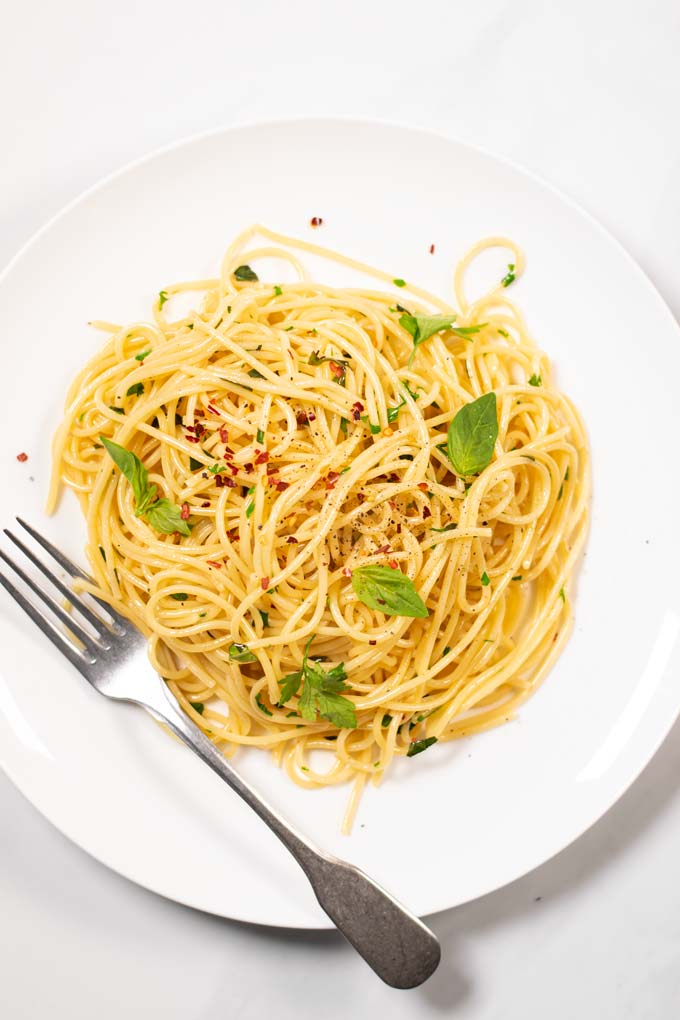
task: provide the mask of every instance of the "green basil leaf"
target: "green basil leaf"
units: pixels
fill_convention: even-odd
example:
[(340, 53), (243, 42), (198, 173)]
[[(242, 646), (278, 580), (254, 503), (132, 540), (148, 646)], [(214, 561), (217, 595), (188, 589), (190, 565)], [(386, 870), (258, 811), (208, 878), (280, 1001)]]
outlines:
[(436, 743), (438, 738), (434, 737), (429, 737), (414, 741), (409, 746), (406, 757), (412, 757), (424, 751), (429, 747)]
[(450, 531), (454, 530), (458, 527), (457, 523), (453, 522), (448, 524), (441, 528), (433, 527), (429, 529), (434, 532), (441, 533)]
[(475, 334), (476, 334), (488, 324), (486, 322), (481, 324), (465, 327), (452, 327), (451, 330), (454, 334), (464, 339), (468, 339)]
[(236, 279), (240, 281), (258, 281), (259, 278), (249, 265), (245, 264), (237, 267), (233, 274)]
[(185, 593), (173, 593), (169, 596), (174, 600), (180, 602), (184, 602), (188, 600), (189, 596)]
[(529, 385), (537, 387), (542, 385), (542, 377), (534, 372), (528, 381)]
[(415, 618), (424, 618), (429, 615), (426, 605), (416, 591), (411, 579), (399, 570), (384, 566), (371, 565), (354, 569), (351, 580), (353, 589), (359, 600), (370, 608), (391, 616), (403, 616)]
[(232, 643), (229, 648), (229, 658), (233, 661), (241, 663), (248, 663), (257, 661), (257, 656), (253, 654), (246, 644)]
[(204, 704), (199, 702), (190, 702), (191, 707), (200, 715), (202, 715), (204, 711)]
[(135, 360), (140, 361), (138, 362), (143, 362), (146, 357), (152, 352), (150, 348), (144, 351), (139, 353), (140, 354), (135, 355)]
[(447, 450), (449, 458), (457, 474), (463, 477), (474, 475), (483, 470), (491, 462), (498, 431), (496, 394), (492, 391), (465, 405), (460, 409), (450, 424), (448, 431)]
[(182, 519), (180, 508), (167, 499), (161, 498), (144, 509), (144, 515), (151, 526), (158, 532), (171, 534), (177, 532), (186, 536), (190, 535), (191, 531), (188, 521)]
[(164, 290), (159, 291), (159, 309), (162, 309), (164, 305), (168, 299), (168, 293)]
[(144, 513), (141, 509), (149, 500), (149, 493), (152, 488), (155, 494), (155, 486), (150, 487), (148, 481), (148, 471), (136, 455), (122, 446), (100, 435), (99, 439), (116, 465), (131, 485), (138, 513)]
[(413, 348), (407, 365), (412, 365), (418, 346), (436, 333), (451, 327), (456, 317), (454, 314), (448, 315), (423, 316), (407, 314), (402, 314), (398, 320), (400, 324), (413, 337)]
[(501, 281), (501, 285), (506, 288), (516, 279), (515, 272), (515, 264), (508, 264), (508, 272)]
[(204, 466), (200, 460), (198, 460), (192, 456), (190, 456), (189, 465), (191, 471), (201, 470)]
[(138, 396), (143, 394), (145, 390), (144, 384), (141, 381), (130, 386), (126, 392), (126, 397), (134, 396)]

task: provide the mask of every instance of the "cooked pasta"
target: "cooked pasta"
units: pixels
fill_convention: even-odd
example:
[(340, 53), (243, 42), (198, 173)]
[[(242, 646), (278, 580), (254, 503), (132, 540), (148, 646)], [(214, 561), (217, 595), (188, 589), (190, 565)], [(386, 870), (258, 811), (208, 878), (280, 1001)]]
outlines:
[[(521, 251), (506, 237), (487, 238), (470, 251), (455, 270), (453, 307), (411, 284), (311, 245), (253, 226), (231, 244), (217, 278), (168, 285), (155, 300), (152, 321), (128, 324), (94, 323), (109, 339), (70, 386), (64, 419), (55, 437), (50, 507), (55, 505), (62, 479), (77, 494), (88, 524), (88, 555), (96, 591), (149, 635), (150, 659), (190, 717), (229, 756), (243, 745), (269, 750), (294, 781), (308, 787), (353, 782), (344, 829), (349, 830), (363, 784), (380, 782), (395, 757), (415, 755), (433, 744), (488, 729), (511, 718), (553, 665), (570, 631), (569, 583), (586, 534), (590, 485), (587, 440), (579, 413), (553, 382), (549, 360), (531, 338), (507, 291), (525, 267)], [(333, 259), (376, 279), (372, 288), (338, 289), (310, 278), (299, 258), (304, 250)], [(465, 291), (466, 270), (480, 251), (494, 246), (508, 251), (508, 273), (487, 294), (471, 301)], [(256, 272), (264, 257), (287, 261), (297, 281), (263, 282)], [(176, 295), (195, 292), (194, 311), (173, 318)]]

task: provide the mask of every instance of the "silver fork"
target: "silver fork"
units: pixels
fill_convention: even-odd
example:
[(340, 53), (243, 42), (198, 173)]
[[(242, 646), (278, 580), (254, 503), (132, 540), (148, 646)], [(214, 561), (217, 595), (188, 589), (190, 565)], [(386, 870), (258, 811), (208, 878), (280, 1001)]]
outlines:
[[(63, 581), (19, 538), (4, 528), (7, 537), (70, 603), (91, 631), (68, 613), (10, 557), (0, 549), (0, 557), (69, 632), (25, 597), (1, 571), (0, 583), (52, 642), (96, 690), (107, 697), (140, 705), (164, 723), (240, 796), (282, 841), (304, 871), (322, 908), (372, 969), (389, 985), (398, 988), (418, 987), (435, 971), (440, 959), (440, 947), (436, 937), (423, 923), (358, 868), (317, 849), (293, 828), (252, 789), (181, 709), (163, 681), (151, 669), (146, 653), (146, 639), (128, 620), (103, 601), (94, 599), (108, 619), (98, 614)], [(71, 578), (93, 579), (19, 517), (17, 521)]]

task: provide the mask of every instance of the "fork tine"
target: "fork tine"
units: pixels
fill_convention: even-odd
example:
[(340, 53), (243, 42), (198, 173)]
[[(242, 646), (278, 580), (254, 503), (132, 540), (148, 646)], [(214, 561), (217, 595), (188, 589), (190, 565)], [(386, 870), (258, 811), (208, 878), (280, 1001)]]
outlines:
[[(54, 560), (68, 573), (74, 577), (78, 577), (90, 583), (95, 584), (94, 578), (78, 566), (30, 525), (18, 516), (17, 521)], [(125, 630), (129, 621), (101, 598), (88, 593), (89, 597), (93, 599), (110, 617), (118, 628)], [(78, 609), (89, 622), (93, 622), (93, 626), (101, 626), (103, 621), (88, 609), (85, 604), (74, 598), (74, 593), (67, 589), (67, 597), (76, 605)], [(31, 559), (31, 561), (52, 580), (52, 576), (41, 562), (31, 553), (27, 547), (5, 528), (6, 535)]]
[[(106, 650), (112, 646), (97, 632), (96, 639), (91, 635), (42, 589), (33, 580), (20, 566), (0, 548), (0, 557), (43, 602), (74, 636), (92, 653), (96, 647)], [(71, 599), (72, 595), (66, 597)]]
[[(45, 551), (51, 555), (67, 573), (74, 577), (78, 577), (91, 583), (94, 583), (92, 576), (85, 572), (31, 526), (21, 518), (17, 517), (17, 521)], [(25, 551), (25, 547), (21, 547)]]
[(25, 597), (1, 571), (0, 574), (0, 583), (40, 629), (83, 675), (86, 676), (85, 668), (94, 662), (94, 657), (90, 655), (86, 656), (75, 647), (55, 624), (30, 602)]

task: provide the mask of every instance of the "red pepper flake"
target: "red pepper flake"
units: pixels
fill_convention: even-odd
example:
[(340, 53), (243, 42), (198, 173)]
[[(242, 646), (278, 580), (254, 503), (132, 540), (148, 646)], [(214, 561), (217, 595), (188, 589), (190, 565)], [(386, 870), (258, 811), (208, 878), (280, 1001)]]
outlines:
[(200, 441), (199, 440), (196, 436), (189, 435), (187, 435), (184, 437), (187, 442), (196, 444)]
[[(206, 432), (205, 426), (199, 422), (197, 422), (192, 430), (198, 439)], [(186, 428), (189, 429), (189, 427)]]
[(185, 427), (188, 432), (193, 433), (195, 432), (195, 427), (193, 426), (187, 425)]
[(366, 498), (365, 494), (361, 492), (357, 492), (356, 496), (357, 500), (360, 504), (364, 502)]
[(358, 401), (353, 404), (351, 409), (353, 421), (360, 421), (361, 414), (364, 410), (364, 405)]
[(205, 501), (201, 504), (202, 508), (209, 508), (211, 505), (210, 501)]
[(216, 408), (210, 402), (207, 406), (207, 408), (212, 414), (220, 416), (220, 411)]
[(221, 569), (222, 565), (223, 564), (215, 561), (207, 560), (206, 563), (210, 566), (219, 569)]
[(219, 488), (224, 487), (224, 477), (217, 473), (214, 477), (215, 486)]
[(304, 412), (300, 412), (296, 415), (296, 419), (298, 426), (302, 427), (309, 424), (308, 415)]
[(228, 431), (226, 426), (221, 426), (219, 430), (219, 437), (221, 442), (226, 444), (229, 442), (229, 438)]
[(436, 253), (435, 252), (435, 244), (431, 244), (429, 249), (429, 253), (432, 254)]
[(330, 471), (324, 480), (325, 489), (329, 490), (334, 488), (340, 476), (341, 475), (337, 472)]
[(270, 580), (269, 576), (266, 576), (260, 579), (260, 585), (263, 591), (265, 591), (269, 588)]
[(237, 486), (237, 482), (233, 478), (225, 477), (224, 480), (224, 486), (228, 488), (234, 488)]
[(228, 446), (225, 446), (225, 448), (224, 455), (225, 459), (232, 459), (234, 455), (234, 451)]
[(267, 481), (270, 486), (275, 486), (278, 482), (279, 480), (277, 476), (268, 474), (267, 477)]
[(378, 642), (374, 639), (370, 639), (368, 643), (371, 646), (375, 646), (377, 643)]
[(247, 474), (249, 474), (253, 472), (254, 468), (253, 464), (251, 463), (247, 463), (243, 466)]
[(190, 516), (190, 507), (187, 501), (182, 503), (180, 515), (182, 520), (188, 520)]
[(342, 572), (343, 576), (348, 577), (348, 578), (352, 576), (352, 570), (348, 567), (343, 567)]
[(392, 569), (398, 569), (398, 562), (393, 559), (388, 561), (388, 566)]
[(315, 216), (310, 219), (310, 225), (315, 228), (317, 228), (323, 224), (323, 218)]
[(238, 475), (238, 466), (231, 464), (226, 465), (228, 466), (230, 470), (233, 477), (234, 476)]
[(376, 549), (376, 554), (386, 554), (391, 552), (391, 547), (389, 544), (385, 544)]
[(291, 484), (281, 480), (282, 481), (277, 481), (276, 486), (277, 491), (282, 492), (286, 490), (289, 486)]
[(16, 458), (19, 462), (23, 463), (27, 461), (28, 459), (28, 455), (24, 452), (22, 452), (18, 454)]
[(427, 506), (423, 508), (423, 511), (422, 516), (424, 520), (430, 518), (432, 515), (431, 510)]
[(227, 531), (227, 536), (230, 541), (234, 541), (238, 540), (239, 536), (239, 532), (238, 528), (234, 528)]
[(422, 482), (417, 484), (417, 488), (423, 492), (427, 492), (428, 490), (428, 485), (426, 482)]
[(255, 464), (259, 465), (267, 463), (269, 459), (269, 451), (262, 451), (257, 454), (255, 460)]
[(333, 375), (337, 378), (343, 377), (345, 373), (345, 369), (340, 365), (333, 361), (329, 362), (329, 367)]
[(388, 505), (390, 509), (395, 510), (396, 509), (396, 505), (395, 501), (392, 500), (388, 500)]
[(278, 467), (274, 464), (270, 462), (267, 465), (266, 471), (267, 475), (271, 475), (277, 473)]
[(394, 483), (401, 481), (399, 476), (396, 472), (392, 472), (388, 477), (388, 481)]
[(286, 540), (287, 544), (299, 544), (298, 539), (293, 536), (288, 536)]
[(308, 512), (312, 512), (315, 508), (315, 504), (313, 500), (308, 500), (303, 504), (305, 508)]
[(316, 416), (313, 412), (309, 412), (308, 411), (307, 416), (309, 422), (312, 422), (316, 420)]
[(197, 408), (194, 412), (194, 417), (200, 418), (205, 416), (203, 411)]
[(401, 523), (398, 523), (396, 529), (397, 534), (401, 534), (402, 528), (402, 527)]

